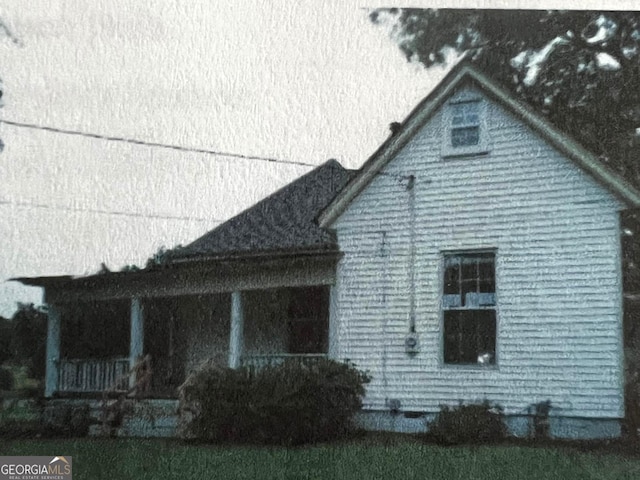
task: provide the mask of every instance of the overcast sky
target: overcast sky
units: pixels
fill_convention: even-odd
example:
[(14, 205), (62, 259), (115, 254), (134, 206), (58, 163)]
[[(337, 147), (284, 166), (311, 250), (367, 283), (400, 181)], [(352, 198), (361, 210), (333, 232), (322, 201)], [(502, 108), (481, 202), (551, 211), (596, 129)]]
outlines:
[[(402, 120), (443, 74), (443, 69), (426, 70), (407, 63), (384, 30), (369, 23), (366, 8), (377, 2), (312, 1), (306, 2), (274, 1), (214, 2), (207, 0), (90, 1), (86, 0), (0, 0), (0, 14), (21, 41), (19, 46), (0, 38), (1, 72), (4, 88), (2, 119), (59, 128), (204, 149), (319, 164), (333, 157), (349, 168), (358, 168), (388, 135), (388, 123)], [(28, 289), (6, 281), (10, 277), (93, 273), (105, 262), (113, 270), (128, 264), (140, 264), (161, 246), (184, 245), (306, 171), (310, 168), (212, 155), (181, 152), (47, 132), (0, 124), (0, 135), (6, 146), (0, 157), (0, 315), (10, 316), (17, 301), (40, 303), (40, 289)], [(485, 2), (485, 6), (514, 6), (514, 2)]]

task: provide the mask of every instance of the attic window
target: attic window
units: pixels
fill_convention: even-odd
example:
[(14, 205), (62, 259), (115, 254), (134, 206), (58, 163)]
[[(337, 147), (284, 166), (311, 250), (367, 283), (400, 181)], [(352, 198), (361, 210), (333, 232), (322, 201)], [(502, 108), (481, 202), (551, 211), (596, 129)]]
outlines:
[(488, 151), (487, 144), (487, 133), (486, 114), (483, 102), (478, 98), (468, 98), (470, 99), (459, 100), (450, 103), (444, 117), (445, 127), (445, 133), (443, 136), (443, 156), (451, 156), (472, 155), (485, 153)]
[(471, 101), (454, 104), (452, 105), (451, 140), (451, 146), (454, 148), (469, 146), (478, 145), (480, 140), (480, 114), (479, 101)]

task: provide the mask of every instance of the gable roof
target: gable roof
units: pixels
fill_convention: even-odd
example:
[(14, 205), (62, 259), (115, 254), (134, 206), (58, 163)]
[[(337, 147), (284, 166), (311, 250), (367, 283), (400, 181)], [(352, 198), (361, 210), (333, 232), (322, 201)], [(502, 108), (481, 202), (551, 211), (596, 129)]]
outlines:
[(202, 258), (273, 252), (311, 250), (338, 250), (336, 240), (332, 232), (320, 227), (316, 221), (319, 214), (354, 175), (355, 171), (345, 169), (337, 161), (332, 159), (290, 183), (261, 201), (184, 247), (171, 251), (170, 256), (171, 261), (194, 260)]
[(351, 202), (418, 132), (453, 93), (463, 84), (469, 82), (517, 117), (604, 186), (631, 208), (640, 208), (640, 192), (623, 178), (603, 164), (597, 157), (582, 146), (575, 140), (554, 126), (549, 121), (477, 69), (469, 61), (462, 61), (455, 66), (426, 98), (422, 100), (403, 122), (398, 131), (384, 142), (365, 163), (357, 174), (333, 200), (319, 216), (319, 225), (327, 228), (342, 214)]

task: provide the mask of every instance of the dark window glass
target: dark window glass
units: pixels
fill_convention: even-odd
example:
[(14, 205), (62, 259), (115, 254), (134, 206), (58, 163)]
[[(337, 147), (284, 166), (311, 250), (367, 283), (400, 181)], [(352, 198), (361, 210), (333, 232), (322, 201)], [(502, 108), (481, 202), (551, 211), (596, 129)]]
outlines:
[(485, 280), (493, 280), (495, 273), (493, 257), (480, 257), (479, 260), (479, 275), (480, 279)]
[(452, 147), (474, 146), (479, 144), (480, 134), (480, 126), (471, 126), (473, 127), (452, 128), (451, 133), (451, 143)]
[(444, 284), (443, 294), (462, 294), (463, 301), (462, 306), (465, 306), (464, 300), (468, 293), (495, 293), (495, 255), (492, 253), (479, 253), (477, 254), (461, 254), (446, 256), (445, 261)]
[(495, 364), (495, 349), (496, 327), (495, 310), (491, 309), (481, 310), (446, 310), (444, 317), (444, 362), (450, 364), (476, 364), (480, 363)]
[(471, 280), (464, 280), (461, 285), (462, 289), (462, 306), (468, 306), (470, 298), (469, 299), (469, 294), (473, 294), (477, 293), (478, 286), (477, 285), (477, 279)]
[(453, 262), (450, 264), (445, 266), (444, 292), (446, 294), (460, 294), (459, 281), (459, 262)]
[(482, 293), (495, 293), (495, 284), (493, 279), (489, 280), (481, 280), (479, 283), (479, 292)]
[(478, 275), (478, 268), (477, 266), (478, 262), (478, 258), (469, 256), (461, 256), (462, 268), (462, 279), (466, 281), (469, 280), (473, 280), (477, 279)]

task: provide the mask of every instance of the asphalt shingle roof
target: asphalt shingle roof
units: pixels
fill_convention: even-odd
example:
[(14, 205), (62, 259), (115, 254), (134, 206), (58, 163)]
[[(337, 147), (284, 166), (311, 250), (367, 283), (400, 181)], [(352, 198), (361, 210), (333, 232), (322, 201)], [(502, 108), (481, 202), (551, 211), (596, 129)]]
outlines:
[(172, 252), (172, 259), (181, 259), (276, 251), (313, 249), (322, 250), (337, 249), (336, 241), (331, 232), (318, 226), (316, 219), (320, 213), (355, 174), (355, 172), (345, 169), (334, 159), (328, 161), (306, 174), (184, 247)]

